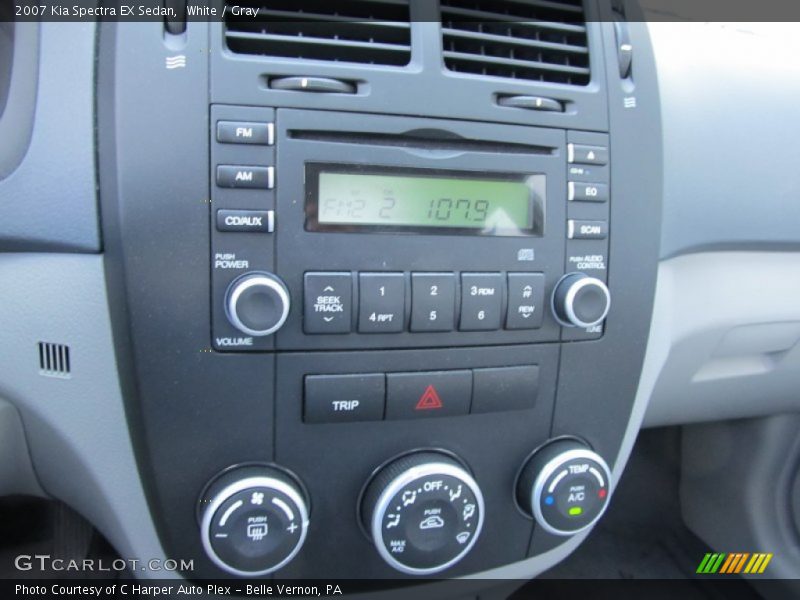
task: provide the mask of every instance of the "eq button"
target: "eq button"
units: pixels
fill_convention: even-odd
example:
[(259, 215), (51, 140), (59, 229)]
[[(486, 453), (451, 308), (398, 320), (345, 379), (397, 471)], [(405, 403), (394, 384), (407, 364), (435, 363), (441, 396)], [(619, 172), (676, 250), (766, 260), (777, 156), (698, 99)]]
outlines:
[(576, 182), (568, 182), (568, 201), (591, 202), (606, 202), (609, 198), (609, 194), (608, 185), (604, 183)]
[(464, 331), (495, 330), (500, 328), (502, 308), (502, 300), (503, 276), (498, 273), (461, 273), (461, 308), (460, 329)]
[(359, 273), (359, 319), (358, 330), (362, 333), (395, 333), (403, 331), (404, 323), (405, 291), (405, 279), (403, 273)]

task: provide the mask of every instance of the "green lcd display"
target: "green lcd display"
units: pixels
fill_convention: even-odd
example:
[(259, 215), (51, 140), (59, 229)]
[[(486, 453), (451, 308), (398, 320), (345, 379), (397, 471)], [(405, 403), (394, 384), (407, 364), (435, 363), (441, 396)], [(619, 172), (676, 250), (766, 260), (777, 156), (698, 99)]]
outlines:
[(532, 235), (535, 230), (536, 200), (542, 201), (537, 192), (543, 193), (544, 175), (500, 175), (496, 178), (469, 174), (406, 169), (387, 169), (383, 172), (378, 168), (344, 171), (341, 166), (314, 165), (310, 167), (308, 181), (313, 189), (310, 200), (313, 207), (311, 229), (328, 230), (335, 229), (383, 231), (426, 231), (439, 230), (446, 233), (462, 232), (483, 235)]

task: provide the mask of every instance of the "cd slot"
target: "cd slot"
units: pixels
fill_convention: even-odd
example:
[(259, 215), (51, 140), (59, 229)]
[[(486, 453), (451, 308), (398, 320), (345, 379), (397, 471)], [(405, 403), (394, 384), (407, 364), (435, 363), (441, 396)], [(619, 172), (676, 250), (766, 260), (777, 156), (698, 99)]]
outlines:
[(532, 154), (549, 156), (557, 154), (557, 149), (540, 145), (465, 138), (448, 131), (435, 129), (415, 130), (403, 133), (339, 132), (319, 130), (309, 130), (289, 129), (287, 133), (289, 138), (294, 140), (389, 147), (435, 151), (483, 152), (499, 154)]

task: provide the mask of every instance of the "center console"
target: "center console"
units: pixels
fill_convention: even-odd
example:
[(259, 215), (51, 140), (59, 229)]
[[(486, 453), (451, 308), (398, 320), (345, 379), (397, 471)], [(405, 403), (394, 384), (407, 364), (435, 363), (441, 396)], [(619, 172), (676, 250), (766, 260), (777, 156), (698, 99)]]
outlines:
[[(620, 467), (618, 454), (631, 414), (652, 308), (660, 213), (658, 105), (646, 30), (618, 22), (605, 3), (573, 3), (584, 19), (553, 21), (563, 40), (528, 42), (553, 51), (580, 46), (582, 59), (558, 63), (567, 78), (527, 77), (546, 58), (497, 60), (516, 73), (464, 70), (466, 50), (447, 37), (469, 38), (446, 16), (464, 3), (443, 1), (431, 20), (431, 3), (410, 2), (407, 20), (394, 14), (391, 39), (375, 46), (386, 64), (360, 60), (367, 41), (352, 42), (344, 59), (330, 62), (308, 50), (284, 57), (285, 44), (248, 51), (274, 34), (244, 33), (240, 22), (188, 22), (179, 34), (156, 23), (101, 24), (98, 100), (101, 197), (115, 340), (139, 468), (162, 543), (170, 556), (196, 559), (191, 577), (388, 578), (465, 575), (530, 559), (589, 529), (606, 511)], [(620, 72), (620, 47), (635, 44), (635, 71)], [(280, 20), (274, 35), (290, 35)]]

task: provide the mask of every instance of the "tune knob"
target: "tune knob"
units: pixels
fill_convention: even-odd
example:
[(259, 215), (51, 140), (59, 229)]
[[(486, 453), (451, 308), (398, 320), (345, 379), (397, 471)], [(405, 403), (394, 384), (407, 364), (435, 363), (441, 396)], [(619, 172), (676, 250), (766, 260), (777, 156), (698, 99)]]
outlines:
[(552, 307), (556, 320), (564, 326), (587, 328), (600, 324), (607, 316), (610, 306), (610, 293), (605, 283), (600, 280), (581, 273), (569, 273), (562, 278), (555, 287), (552, 298)]
[(225, 304), (226, 315), (231, 324), (243, 333), (253, 336), (260, 337), (272, 334), (284, 324), (290, 310), (290, 299), (288, 290), (281, 280), (271, 273), (252, 272), (238, 278), (231, 283), (226, 293)]
[(306, 496), (298, 482), (290, 475), (277, 468), (262, 466), (248, 466), (225, 472), (208, 487), (201, 498), (199, 508), (202, 543), (209, 558), (220, 568), (234, 575), (251, 577), (265, 575), (279, 569), (292, 560), (304, 543), (309, 522)]
[(419, 575), (438, 573), (458, 563), (473, 547), (480, 534), (484, 516), (483, 496), (475, 480), (459, 462), (443, 453), (430, 451), (411, 454), (397, 459), (381, 469), (370, 481), (362, 496), (361, 511), (362, 521), (380, 555), (390, 566), (404, 573)]
[(610, 482), (610, 471), (603, 458), (575, 439), (565, 439), (552, 442), (537, 451), (525, 465), (518, 480), (517, 501), (524, 511), (533, 516), (540, 526), (550, 533), (563, 536), (572, 535), (590, 527), (599, 519), (607, 508)]

